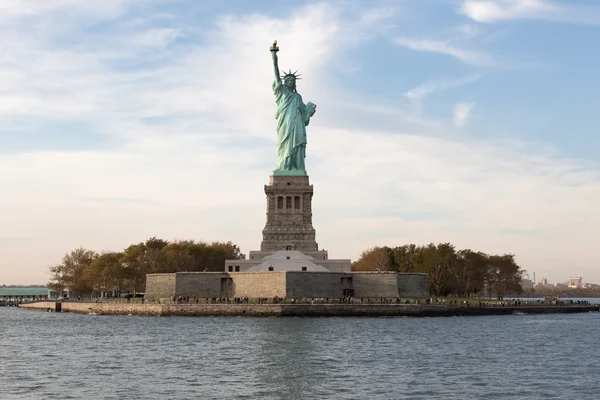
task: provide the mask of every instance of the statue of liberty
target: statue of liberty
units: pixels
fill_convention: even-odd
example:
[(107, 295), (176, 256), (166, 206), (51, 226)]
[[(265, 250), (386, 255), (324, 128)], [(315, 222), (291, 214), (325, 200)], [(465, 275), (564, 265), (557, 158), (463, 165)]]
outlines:
[(296, 90), (296, 82), (300, 76), (290, 71), (280, 76), (277, 53), (279, 49), (275, 40), (270, 50), (272, 55), (275, 76), (273, 86), (277, 107), (276, 120), (277, 118), (277, 167), (273, 175), (306, 175), (305, 163), (307, 139), (306, 130), (311, 116), (315, 113), (316, 105), (310, 102), (305, 105), (300, 95)]

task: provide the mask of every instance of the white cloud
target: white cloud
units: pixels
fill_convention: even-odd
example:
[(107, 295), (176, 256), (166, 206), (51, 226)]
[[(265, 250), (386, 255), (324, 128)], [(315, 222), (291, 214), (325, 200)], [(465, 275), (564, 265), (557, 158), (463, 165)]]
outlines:
[[(159, 27), (143, 24), (82, 43), (57, 45), (44, 34), (57, 28), (78, 38), (83, 32), (49, 11), (40, 12), (40, 18), (53, 22), (42, 32), (6, 29), (6, 50), (0, 53), (0, 101), (1, 133), (7, 133), (10, 120), (27, 130), (38, 124), (83, 122), (87, 126), (71, 134), (90, 135), (93, 130), (108, 136), (117, 146), (76, 151), (37, 151), (0, 153), (0, 270), (7, 283), (45, 282), (46, 268), (76, 246), (113, 251), (149, 237), (233, 240), (246, 251), (259, 247), (264, 221), (264, 194), (262, 190), (275, 159), (274, 105), (271, 90), (272, 74), (268, 47), (273, 39), (279, 39), (281, 67), (299, 69), (304, 78), (298, 87), (305, 100), (318, 103), (318, 110), (309, 128), (308, 167), (315, 190), (314, 221), (319, 243), (334, 257), (357, 257), (361, 250), (372, 245), (450, 241), (459, 246), (493, 253), (514, 252), (524, 268), (558, 280), (564, 272), (566, 258), (572, 271), (600, 281), (595, 265), (600, 216), (595, 212), (600, 194), (599, 167), (568, 160), (521, 143), (460, 142), (422, 134), (454, 129), (346, 90), (330, 90), (327, 83), (333, 55), (343, 55), (349, 48), (347, 33), (355, 28), (330, 5), (308, 6), (286, 20), (258, 15), (221, 19), (202, 46), (185, 27)], [(443, 88), (435, 85), (414, 90), (417, 97)], [(463, 122), (474, 105), (464, 103)], [(368, 18), (356, 22), (368, 32)], [(122, 68), (133, 60), (140, 68)], [(174, 44), (183, 34), (187, 44)], [(416, 214), (433, 217), (415, 221)], [(146, 40), (156, 34), (161, 40)], [(72, 2), (72, 7), (89, 2)]]
[(87, 1), (83, 2), (79, 0), (46, 0), (42, 1), (34, 0), (0, 0), (0, 21), (14, 18), (38, 16), (58, 11), (63, 13), (63, 17), (67, 14), (69, 14), (76, 10), (76, 14), (80, 19), (82, 14), (92, 15), (95, 17), (106, 17), (113, 18), (121, 15), (128, 5), (142, 0), (115, 0)]
[(419, 101), (431, 94), (437, 92), (446, 90), (475, 82), (481, 78), (480, 76), (470, 76), (452, 80), (443, 80), (427, 82), (420, 85), (405, 92), (404, 96), (414, 101)]
[(477, 37), (481, 35), (482, 34), (481, 29), (481, 28), (474, 24), (468, 23), (470, 24), (463, 24), (455, 28), (454, 31), (458, 32), (463, 39), (472, 39)]
[(466, 125), (471, 115), (471, 112), (475, 106), (475, 103), (456, 103), (452, 112), (452, 120), (456, 127), (460, 128)]
[(569, 2), (552, 2), (544, 0), (464, 0), (459, 8), (463, 14), (478, 22), (487, 23), (505, 20), (522, 19), (533, 19), (579, 23), (600, 23), (600, 7), (586, 7), (569, 4)]
[(395, 38), (394, 41), (397, 45), (416, 51), (435, 53), (448, 55), (456, 58), (466, 63), (477, 65), (489, 65), (493, 63), (491, 57), (487, 54), (474, 51), (464, 50), (444, 41), (421, 39)]
[(366, 10), (361, 16), (359, 21), (367, 25), (371, 25), (375, 23), (380, 23), (391, 18), (395, 16), (397, 10), (394, 8), (376, 8), (374, 9)]

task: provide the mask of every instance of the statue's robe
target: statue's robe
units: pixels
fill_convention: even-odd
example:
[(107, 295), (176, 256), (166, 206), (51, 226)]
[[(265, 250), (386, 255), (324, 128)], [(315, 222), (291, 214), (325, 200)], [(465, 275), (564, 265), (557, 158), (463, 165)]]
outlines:
[(277, 119), (277, 170), (284, 171), (296, 171), (305, 172), (305, 162), (307, 138), (306, 131), (306, 127), (309, 123), (310, 117), (310, 110), (303, 102), (301, 96), (295, 91), (291, 90), (280, 81), (273, 82), (273, 88), (276, 99), (277, 111), (275, 118)]

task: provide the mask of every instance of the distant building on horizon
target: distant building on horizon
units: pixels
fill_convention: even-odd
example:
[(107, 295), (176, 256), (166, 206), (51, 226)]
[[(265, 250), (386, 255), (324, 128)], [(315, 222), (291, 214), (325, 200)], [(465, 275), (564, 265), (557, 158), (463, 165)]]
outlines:
[(582, 288), (583, 286), (583, 278), (581, 277), (570, 277), (568, 281), (567, 286), (570, 288)]
[(12, 301), (18, 303), (25, 301), (32, 301), (38, 299), (48, 299), (50, 296), (50, 292), (48, 288), (44, 287), (5, 287), (0, 289), (0, 301)]

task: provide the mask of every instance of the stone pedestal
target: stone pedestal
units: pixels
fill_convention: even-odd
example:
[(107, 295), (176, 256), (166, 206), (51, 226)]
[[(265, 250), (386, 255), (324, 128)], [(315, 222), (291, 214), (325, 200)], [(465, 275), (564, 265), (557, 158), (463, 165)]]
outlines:
[(327, 250), (319, 250), (316, 240), (316, 234), (312, 224), (312, 205), (313, 187), (309, 182), (309, 177), (305, 175), (286, 175), (274, 173), (270, 178), (269, 184), (264, 186), (267, 201), (266, 224), (262, 232), (263, 236), (260, 251), (249, 251), (249, 260), (225, 260), (225, 272), (237, 272), (258, 273), (284, 271), (332, 273), (345, 273), (351, 271), (351, 259), (339, 259), (329, 260)]
[(318, 252), (318, 247), (315, 230), (312, 224), (312, 205), (313, 187), (309, 182), (309, 176), (282, 176), (278, 175), (270, 177), (269, 185), (265, 185), (264, 189), (267, 197), (267, 220), (266, 225), (262, 232), (261, 252), (271, 252), (283, 250), (298, 250), (304, 252)]

